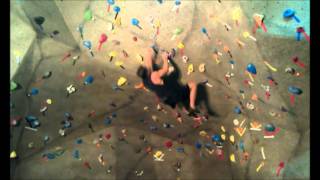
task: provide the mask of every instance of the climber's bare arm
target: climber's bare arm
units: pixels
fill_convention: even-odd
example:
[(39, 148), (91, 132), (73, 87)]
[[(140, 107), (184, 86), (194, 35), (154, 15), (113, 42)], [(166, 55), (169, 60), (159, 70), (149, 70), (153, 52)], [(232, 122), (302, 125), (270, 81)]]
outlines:
[(152, 59), (154, 55), (154, 52), (152, 48), (148, 48), (146, 54), (144, 62), (145, 66), (148, 70), (150, 72), (154, 71), (153, 70), (153, 64)]
[(168, 58), (168, 54), (169, 56), (168, 52), (163, 52), (161, 56), (162, 56), (163, 64), (162, 68), (156, 72), (160, 78), (167, 74), (169, 69)]

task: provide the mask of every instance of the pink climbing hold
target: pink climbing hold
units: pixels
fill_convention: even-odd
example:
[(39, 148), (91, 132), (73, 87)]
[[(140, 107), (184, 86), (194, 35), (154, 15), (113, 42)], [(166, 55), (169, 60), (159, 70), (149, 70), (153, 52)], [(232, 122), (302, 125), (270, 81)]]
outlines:
[(101, 34), (99, 41), (98, 51), (99, 50), (100, 51), (102, 44), (106, 42), (108, 38), (106, 34), (102, 33), (104, 34)]

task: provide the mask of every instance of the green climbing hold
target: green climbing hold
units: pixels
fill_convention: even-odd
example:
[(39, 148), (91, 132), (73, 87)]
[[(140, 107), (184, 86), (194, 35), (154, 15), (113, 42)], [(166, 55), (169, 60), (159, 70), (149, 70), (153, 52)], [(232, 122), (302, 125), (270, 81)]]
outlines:
[(176, 35), (178, 35), (182, 33), (183, 32), (183, 28), (176, 28), (173, 33)]
[(92, 11), (89, 9), (87, 9), (84, 14), (84, 19), (88, 21), (92, 19)]
[(12, 91), (16, 90), (18, 86), (17, 83), (16, 83), (13, 81), (11, 81), (10, 90)]

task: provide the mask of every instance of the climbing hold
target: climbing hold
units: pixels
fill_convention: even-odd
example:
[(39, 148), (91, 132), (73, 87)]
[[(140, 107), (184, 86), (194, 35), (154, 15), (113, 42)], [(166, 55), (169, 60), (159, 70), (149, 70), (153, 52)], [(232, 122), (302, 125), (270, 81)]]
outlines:
[(236, 155), (232, 154), (230, 156), (230, 161), (235, 163), (236, 161), (235, 160), (235, 156)]
[(296, 16), (295, 15), (295, 11), (292, 9), (286, 9), (283, 13), (283, 17), (288, 20), (291, 20), (289, 19), (294, 18), (297, 23), (300, 23), (300, 19)]
[(15, 159), (17, 156), (16, 151), (12, 151), (10, 154), (10, 159)]
[(115, 13), (116, 11), (116, 14), (114, 18), (116, 20), (119, 13), (121, 9), (119, 6), (115, 6), (113, 9)]
[(184, 55), (183, 57), (182, 55), (182, 59), (184, 63), (187, 63), (189, 59), (188, 57)]
[(103, 32), (100, 36), (98, 48), (99, 52), (100, 51), (102, 44), (106, 42), (108, 38), (106, 34), (104, 33)]
[(252, 37), (249, 32), (245, 31), (246, 32), (242, 32), (244, 33), (242, 34), (244, 38), (248, 38), (248, 37), (254, 41), (257, 41), (255, 37), (254, 39), (253, 35)]
[(109, 61), (110, 63), (112, 61), (114, 57), (116, 57), (117, 54), (116, 51), (112, 51), (108, 54), (110, 58)]
[(85, 80), (84, 84), (86, 85), (91, 84), (93, 83), (94, 79), (92, 75), (90, 75), (86, 77)]
[(134, 18), (131, 19), (131, 24), (137, 27), (142, 30), (142, 27), (138, 24), (140, 23), (138, 19)]
[(47, 98), (46, 103), (50, 105), (51, 103), (52, 105), (52, 99), (48, 99)]
[(241, 114), (241, 109), (239, 107), (235, 107), (234, 112), (237, 114)]
[(202, 63), (200, 64), (198, 70), (199, 68), (199, 72), (203, 72), (201, 73), (205, 72), (205, 63)]
[(274, 132), (276, 128), (272, 123), (269, 123), (265, 125), (265, 130), (269, 132)]
[(176, 28), (173, 32), (173, 37), (172, 35), (171, 40), (174, 40), (176, 37), (177, 36), (183, 32), (183, 28)]
[(266, 61), (264, 61), (265, 65), (271, 70), (275, 72), (278, 70), (272, 66)]
[(72, 156), (76, 159), (80, 159), (80, 154), (79, 150), (74, 150), (72, 154)]
[(82, 144), (83, 140), (79, 138), (79, 139), (76, 140), (76, 144)]
[(256, 73), (257, 75), (256, 67), (251, 63), (250, 62), (247, 66), (246, 70), (250, 73), (255, 75)]
[(221, 134), (221, 138), (224, 142), (226, 138), (226, 135), (225, 134)]
[(13, 81), (11, 81), (10, 84), (10, 91), (13, 91), (17, 89), (18, 85), (18, 84)]
[(32, 88), (30, 94), (31, 95), (37, 95), (39, 92), (39, 90), (35, 88)]
[(239, 123), (238, 119), (234, 119), (233, 122), (234, 125), (237, 126), (239, 125)]
[(289, 92), (293, 94), (298, 95), (302, 94), (302, 90), (299, 88), (293, 86), (289, 86), (288, 89)]
[(197, 150), (201, 149), (202, 145), (201, 143), (197, 141), (195, 144), (196, 149), (199, 149)]
[(230, 135), (229, 138), (230, 141), (233, 145), (235, 141), (234, 135)]
[(51, 71), (48, 71), (44, 73), (42, 77), (42, 79), (46, 79), (50, 77), (51, 77), (52, 73)]
[(89, 9), (87, 9), (84, 14), (84, 18), (87, 22), (88, 21), (92, 19), (92, 11)]
[(221, 137), (218, 135), (216, 134), (212, 136), (212, 141), (217, 142), (221, 141)]
[(189, 64), (188, 66), (188, 70), (187, 74), (189, 75), (193, 72), (194, 72), (193, 64)]
[(285, 70), (285, 72), (293, 75), (294, 73), (295, 75), (295, 69), (290, 67), (287, 67)]
[(125, 83), (126, 85), (127, 79), (124, 77), (120, 77), (117, 82), (117, 84), (119, 87), (124, 85)]

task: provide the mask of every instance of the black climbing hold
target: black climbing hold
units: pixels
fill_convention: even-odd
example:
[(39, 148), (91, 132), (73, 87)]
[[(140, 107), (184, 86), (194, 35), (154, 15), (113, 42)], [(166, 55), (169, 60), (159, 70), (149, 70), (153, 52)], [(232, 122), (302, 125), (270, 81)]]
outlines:
[(51, 77), (52, 73), (51, 71), (47, 71), (49, 72), (45, 72), (42, 77), (43, 79), (47, 79), (47, 78)]
[(40, 26), (45, 22), (45, 18), (41, 16), (36, 16), (38, 17), (34, 17), (34, 20), (36, 24)]
[(271, 132), (275, 131), (276, 127), (271, 123), (269, 123), (265, 126), (265, 130), (269, 132)]

